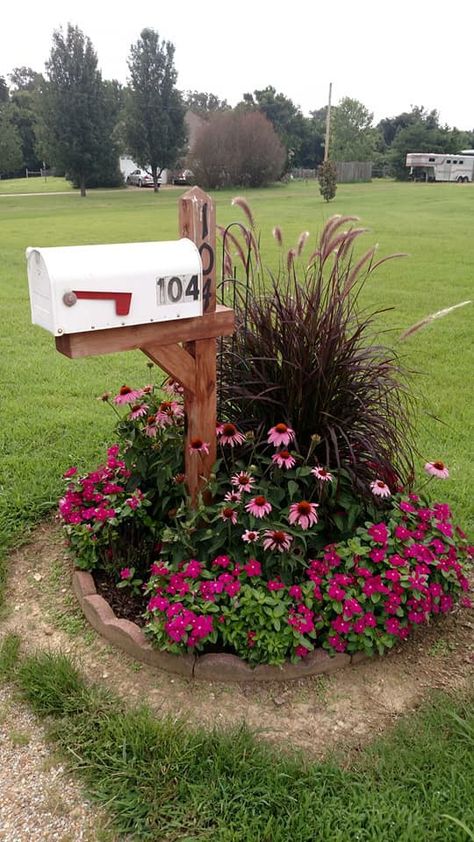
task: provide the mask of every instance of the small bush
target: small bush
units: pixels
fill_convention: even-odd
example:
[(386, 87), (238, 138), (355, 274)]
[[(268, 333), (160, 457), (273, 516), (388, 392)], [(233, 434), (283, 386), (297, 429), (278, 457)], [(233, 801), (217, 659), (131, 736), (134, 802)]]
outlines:
[(331, 161), (328, 160), (319, 165), (318, 172), (318, 179), (320, 186), (320, 193), (327, 202), (335, 198), (337, 187), (337, 172), (336, 165)]

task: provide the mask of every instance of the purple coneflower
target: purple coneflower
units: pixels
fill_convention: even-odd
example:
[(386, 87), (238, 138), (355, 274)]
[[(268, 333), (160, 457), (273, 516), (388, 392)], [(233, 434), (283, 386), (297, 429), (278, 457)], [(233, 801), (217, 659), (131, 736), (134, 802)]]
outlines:
[(198, 453), (208, 455), (209, 453), (209, 443), (205, 442), (199, 438), (195, 438), (191, 440), (189, 447), (189, 453)]
[(243, 443), (245, 439), (244, 435), (238, 431), (236, 426), (230, 422), (227, 422), (217, 425), (217, 432), (220, 444), (233, 446), (238, 445)]
[(266, 530), (264, 534), (263, 547), (267, 550), (275, 550), (281, 552), (285, 552), (289, 550), (293, 539), (288, 533), (278, 530)]
[(449, 478), (449, 471), (447, 467), (443, 462), (438, 460), (433, 462), (427, 462), (424, 467), (425, 470), (429, 475), (434, 476), (440, 479), (445, 479)]
[(372, 492), (375, 496), (378, 496), (383, 498), (391, 496), (391, 492), (389, 486), (380, 479), (377, 479), (370, 483), (370, 487)]
[(119, 394), (114, 397), (113, 402), (118, 405), (134, 403), (136, 401), (142, 396), (143, 392), (142, 390), (132, 390), (128, 385), (123, 385), (120, 389)]
[(280, 468), (290, 469), (295, 465), (296, 461), (294, 457), (293, 457), (288, 450), (282, 450), (272, 455), (272, 461)]
[(333, 475), (328, 471), (324, 468), (317, 466), (312, 469), (311, 473), (319, 480), (325, 482), (333, 482)]
[(258, 541), (259, 537), (259, 532), (255, 530), (246, 530), (242, 535), (242, 540), (247, 543), (254, 543)]
[(236, 503), (240, 502), (241, 498), (241, 493), (238, 489), (237, 491), (231, 491), (227, 492), (224, 498), (225, 501), (230, 502)]
[(246, 506), (246, 510), (256, 518), (262, 518), (267, 515), (272, 511), (272, 506), (270, 502), (263, 496), (257, 496), (252, 498)]
[(231, 484), (237, 486), (238, 486), (239, 490), (245, 492), (249, 492), (252, 490), (252, 486), (255, 484), (255, 480), (249, 473), (245, 472), (240, 472), (233, 475), (231, 479)]
[(130, 408), (130, 412), (129, 417), (130, 420), (135, 420), (145, 415), (148, 411), (148, 406), (142, 402), (137, 404), (132, 404)]
[(150, 437), (156, 437), (157, 433), (156, 419), (156, 415), (151, 415), (147, 417), (146, 425), (144, 429), (145, 434)]
[(289, 523), (292, 525), (296, 523), (304, 530), (317, 523), (318, 521), (317, 510), (318, 504), (311, 503), (303, 500), (290, 506), (289, 513)]
[(284, 446), (285, 448), (294, 438), (295, 434), (293, 430), (284, 423), (279, 423), (270, 429), (268, 435), (268, 442), (276, 447)]
[(221, 510), (220, 515), (224, 521), (231, 522), (234, 526), (237, 522), (237, 512), (231, 507), (226, 507)]
[(184, 387), (175, 380), (171, 378), (166, 381), (166, 382), (163, 386), (163, 390), (169, 394), (174, 395), (182, 395), (184, 392)]

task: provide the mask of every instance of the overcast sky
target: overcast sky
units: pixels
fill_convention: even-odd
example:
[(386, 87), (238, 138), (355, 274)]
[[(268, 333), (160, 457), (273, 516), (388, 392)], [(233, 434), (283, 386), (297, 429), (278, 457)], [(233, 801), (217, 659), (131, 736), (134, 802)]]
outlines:
[(474, 98), (471, 92), (474, 10), (472, 0), (463, 4), (439, 4), (432, 0), (400, 0), (396, 3), (382, 3), (375, 0), (341, 1), (323, 4), (315, 0), (291, 0), (281, 4), (272, 0), (204, 1), (140, 0), (119, 6), (91, 0), (44, 0), (27, 4), (8, 0), (2, 11), (0, 51), (0, 75), (6, 76), (14, 66), (26, 65), (42, 72), (50, 51), (52, 31), (70, 22), (79, 26), (95, 45), (104, 78), (115, 78), (124, 83), (127, 79), (127, 59), (130, 47), (144, 27), (151, 27), (176, 46), (175, 60), (179, 88), (213, 92), (234, 106), (244, 92), (272, 85), (299, 105), (305, 113), (326, 103), (330, 80), (333, 84), (333, 103), (348, 95), (361, 101), (374, 113), (375, 121), (408, 110), (412, 104), (439, 109), (441, 122), (464, 129), (474, 129)]

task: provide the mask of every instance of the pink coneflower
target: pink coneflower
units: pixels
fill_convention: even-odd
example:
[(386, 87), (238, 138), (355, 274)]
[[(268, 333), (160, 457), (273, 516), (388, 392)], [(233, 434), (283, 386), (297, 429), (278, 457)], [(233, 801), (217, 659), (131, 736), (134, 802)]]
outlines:
[(184, 407), (175, 401), (163, 401), (160, 405), (157, 414), (157, 423), (163, 426), (171, 425), (176, 420), (184, 417)]
[(209, 443), (205, 442), (199, 438), (195, 438), (191, 440), (189, 447), (189, 453), (198, 453), (208, 455), (209, 453)]
[(237, 503), (241, 501), (241, 493), (238, 489), (237, 491), (231, 491), (227, 492), (224, 498), (225, 502), (230, 502)]
[(239, 487), (239, 490), (243, 492), (250, 492), (252, 489), (252, 487), (255, 483), (255, 479), (249, 473), (245, 472), (241, 472), (232, 476), (231, 480), (231, 484)]
[(440, 479), (445, 479), (449, 478), (449, 471), (446, 465), (441, 461), (437, 461), (433, 462), (427, 462), (424, 467), (425, 470), (429, 475), (434, 476)]
[(221, 510), (220, 515), (223, 520), (232, 523), (234, 526), (237, 522), (237, 514), (236, 510), (231, 507), (226, 507)]
[(319, 480), (323, 482), (333, 482), (333, 475), (328, 471), (324, 468), (317, 466), (310, 470), (312, 474)]
[(156, 437), (158, 429), (156, 423), (156, 415), (151, 415), (147, 417), (146, 425), (144, 429), (145, 434), (150, 437)]
[(282, 552), (288, 551), (291, 545), (293, 538), (286, 532), (278, 530), (266, 530), (264, 533), (263, 547), (267, 550)]
[(263, 496), (257, 496), (252, 498), (246, 506), (246, 510), (256, 518), (262, 518), (267, 515), (272, 511), (272, 506), (270, 502)]
[(284, 423), (279, 423), (271, 428), (268, 434), (268, 443), (272, 444), (276, 447), (282, 446), (287, 447), (291, 441), (293, 441), (295, 434), (293, 430)]
[(317, 512), (318, 504), (311, 503), (307, 501), (302, 501), (291, 505), (289, 511), (289, 523), (292, 525), (296, 523), (304, 530), (317, 523), (318, 519)]
[(294, 457), (293, 457), (288, 450), (282, 450), (272, 455), (272, 461), (280, 468), (290, 469), (295, 465), (296, 461)]
[(255, 530), (246, 530), (242, 535), (242, 540), (247, 543), (254, 543), (258, 541), (259, 537), (259, 532)]
[(242, 444), (245, 440), (244, 435), (238, 431), (237, 427), (232, 422), (226, 422), (218, 425), (216, 428), (220, 444), (233, 446)]
[(136, 401), (142, 396), (143, 392), (142, 390), (132, 390), (128, 385), (123, 385), (120, 389), (119, 394), (114, 397), (113, 402), (118, 405), (134, 403)]
[(370, 487), (373, 494), (380, 497), (385, 498), (391, 496), (391, 492), (389, 486), (380, 479), (377, 479), (370, 483)]
[(179, 384), (176, 380), (169, 378), (163, 386), (163, 390), (169, 394), (176, 395), (181, 395), (184, 393), (184, 389), (181, 384)]
[(132, 404), (130, 408), (130, 412), (129, 417), (130, 420), (135, 420), (147, 414), (148, 410), (148, 406), (142, 402), (137, 404)]

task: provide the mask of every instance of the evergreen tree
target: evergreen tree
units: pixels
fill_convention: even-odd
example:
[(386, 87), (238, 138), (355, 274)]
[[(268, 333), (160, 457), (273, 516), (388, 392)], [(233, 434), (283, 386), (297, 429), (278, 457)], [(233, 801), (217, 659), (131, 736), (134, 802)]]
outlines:
[(22, 165), (22, 158), (21, 139), (18, 131), (11, 119), (11, 108), (8, 104), (0, 107), (0, 174), (12, 173), (20, 169)]
[(127, 150), (140, 167), (150, 170), (153, 176), (155, 193), (158, 189), (158, 179), (163, 169), (173, 167), (178, 159), (186, 138), (184, 117), (185, 109), (180, 92), (175, 87), (177, 73), (174, 67), (174, 46), (169, 42), (160, 42), (158, 33), (154, 29), (145, 28), (137, 42), (131, 46), (129, 61), (130, 78), (124, 114), (124, 132), (127, 146)]

